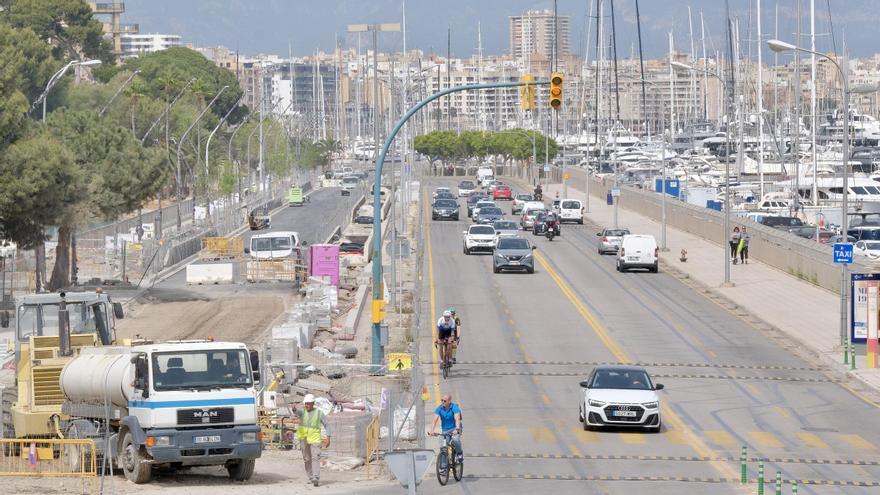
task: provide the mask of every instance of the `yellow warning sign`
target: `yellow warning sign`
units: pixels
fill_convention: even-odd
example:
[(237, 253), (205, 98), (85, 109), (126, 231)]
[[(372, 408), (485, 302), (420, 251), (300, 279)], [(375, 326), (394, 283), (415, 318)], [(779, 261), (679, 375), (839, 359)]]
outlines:
[(570, 175), (569, 173), (565, 173), (563, 176), (563, 179), (566, 181), (568, 181), (570, 177)]
[(377, 300), (372, 300), (371, 310), (372, 322), (375, 323), (380, 323), (384, 320), (386, 315), (385, 308), (385, 301), (381, 299)]
[(389, 353), (387, 357), (388, 367), (388, 371), (394, 371), (412, 368), (412, 355), (408, 353)]

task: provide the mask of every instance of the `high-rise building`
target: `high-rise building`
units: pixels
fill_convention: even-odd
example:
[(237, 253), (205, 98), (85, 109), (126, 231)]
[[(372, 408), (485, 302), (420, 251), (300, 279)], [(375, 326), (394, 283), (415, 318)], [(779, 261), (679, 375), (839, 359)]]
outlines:
[(182, 46), (180, 35), (160, 34), (156, 34), (123, 34), (121, 37), (121, 54), (123, 57), (134, 56), (144, 53), (151, 53), (167, 49), (173, 47)]
[(509, 50), (513, 59), (521, 61), (526, 65), (531, 65), (531, 63), (548, 64), (554, 58), (554, 41), (559, 52), (555, 52), (557, 60), (569, 55), (570, 49), (570, 17), (566, 16), (555, 17), (551, 10), (531, 10), (522, 15), (509, 17)]

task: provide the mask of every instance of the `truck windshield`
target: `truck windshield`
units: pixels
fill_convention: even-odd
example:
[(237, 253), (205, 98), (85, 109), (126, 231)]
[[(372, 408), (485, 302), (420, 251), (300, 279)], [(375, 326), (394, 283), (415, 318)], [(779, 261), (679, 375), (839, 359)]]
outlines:
[(271, 238), (258, 238), (252, 239), (252, 245), (251, 250), (255, 252), (260, 251), (266, 251), (287, 250), (291, 249), (291, 237), (273, 237)]
[(248, 388), (253, 384), (249, 358), (245, 350), (238, 349), (232, 350), (200, 350), (156, 353), (152, 355), (152, 364), (153, 382), (155, 390), (198, 389), (225, 388), (233, 387)]
[[(18, 308), (17, 321), (18, 337), (21, 342), (32, 336), (55, 336), (59, 334), (58, 318), (59, 305), (55, 303), (43, 304), (23, 305)], [(89, 305), (82, 303), (66, 303), (69, 315), (71, 334), (97, 333), (97, 327), (94, 312)], [(104, 318), (109, 313), (105, 311)], [(107, 322), (107, 328), (111, 327)]]

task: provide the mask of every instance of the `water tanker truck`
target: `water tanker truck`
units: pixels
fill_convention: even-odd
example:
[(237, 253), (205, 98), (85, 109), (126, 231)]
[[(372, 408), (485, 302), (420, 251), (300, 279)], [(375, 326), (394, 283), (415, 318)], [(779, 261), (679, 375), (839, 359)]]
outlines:
[(206, 341), (178, 341), (174, 342), (128, 346), (105, 346), (85, 348), (65, 365), (60, 375), (60, 385), (65, 399), (58, 423), (67, 438), (94, 438), (100, 454), (114, 461), (123, 471), (127, 479), (136, 484), (150, 481), (152, 467), (175, 468), (189, 466), (223, 465), (232, 480), (245, 481), (253, 475), (255, 460), (261, 456), (262, 436), (258, 421), (254, 375), (250, 353), (244, 344)]

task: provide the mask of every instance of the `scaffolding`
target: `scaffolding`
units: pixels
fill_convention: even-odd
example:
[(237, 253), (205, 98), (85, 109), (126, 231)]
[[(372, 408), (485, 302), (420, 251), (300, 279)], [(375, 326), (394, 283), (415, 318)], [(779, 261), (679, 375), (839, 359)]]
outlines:
[(118, 56), (122, 55), (122, 34), (136, 34), (139, 30), (138, 24), (125, 25), (121, 24), (121, 16), (125, 10), (125, 4), (122, 2), (114, 1), (107, 3), (88, 2), (95, 15), (106, 16), (110, 16), (110, 22), (104, 22), (104, 33), (111, 35), (113, 43), (113, 51), (114, 55)]

